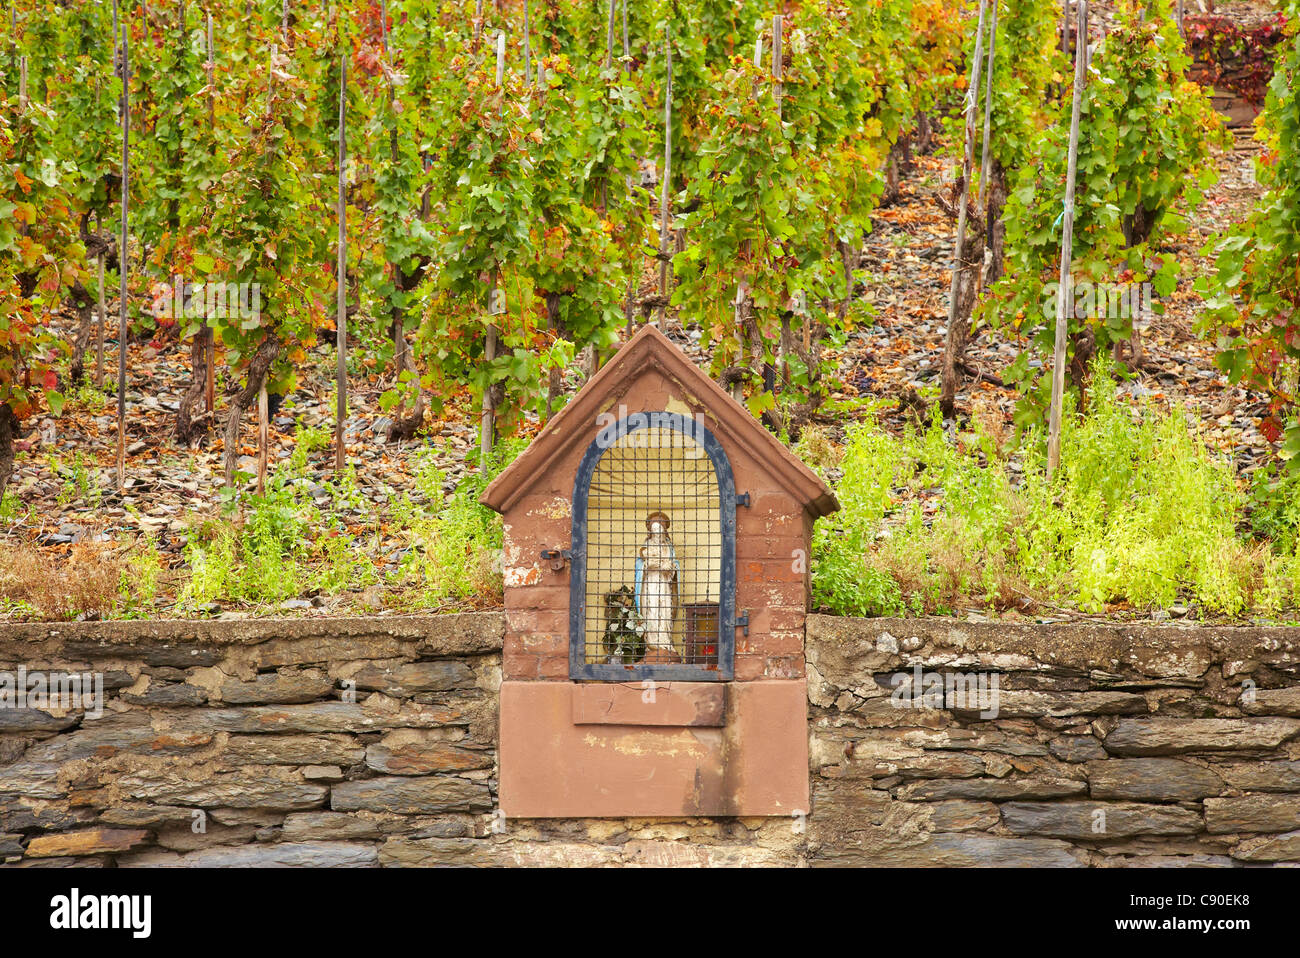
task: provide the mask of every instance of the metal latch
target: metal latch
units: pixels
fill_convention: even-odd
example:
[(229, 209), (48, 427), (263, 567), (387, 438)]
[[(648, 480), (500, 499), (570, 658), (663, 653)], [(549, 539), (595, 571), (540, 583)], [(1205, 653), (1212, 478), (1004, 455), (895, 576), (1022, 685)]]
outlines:
[(750, 492), (736, 494), (735, 501), (737, 506), (751, 507), (752, 505)]
[(555, 571), (562, 571), (566, 560), (572, 560), (573, 554), (571, 549), (542, 549), (540, 555), (542, 559), (550, 561), (552, 570)]
[(741, 614), (736, 617), (735, 625), (743, 630), (742, 634), (747, 637), (749, 633), (750, 620), (747, 608)]

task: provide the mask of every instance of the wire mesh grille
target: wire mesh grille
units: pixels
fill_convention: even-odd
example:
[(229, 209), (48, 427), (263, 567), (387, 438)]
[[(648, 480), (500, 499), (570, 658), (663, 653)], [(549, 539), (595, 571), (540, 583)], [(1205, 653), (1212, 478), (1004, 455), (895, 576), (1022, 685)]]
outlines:
[(672, 427), (650, 426), (624, 434), (602, 454), (593, 472), (588, 491), (586, 562), (586, 613), (583, 647), (585, 663), (633, 668), (640, 665), (681, 663), (715, 670), (719, 666), (719, 608), (723, 557), (719, 485), (711, 460), (696, 439)]

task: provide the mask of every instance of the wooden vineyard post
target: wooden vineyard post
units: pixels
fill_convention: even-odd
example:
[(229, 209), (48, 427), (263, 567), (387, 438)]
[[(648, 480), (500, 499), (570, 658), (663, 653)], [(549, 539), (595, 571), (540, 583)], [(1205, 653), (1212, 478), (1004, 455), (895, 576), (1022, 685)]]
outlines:
[(127, 25), (124, 19), (121, 26), (120, 60), (122, 88), (120, 125), (122, 135), (121, 174), (121, 227), (119, 253), (120, 298), (119, 311), (117, 407), (118, 418), (117, 473), (118, 492), (125, 493), (125, 435), (128, 317), (128, 294), (129, 260), (127, 247), (129, 202), (129, 49)]
[(337, 355), (336, 388), (335, 471), (341, 474), (345, 464), (344, 425), (347, 412), (347, 328), (346, 307), (347, 285), (346, 269), (347, 261), (346, 230), (346, 112), (347, 53), (340, 52), (340, 86), (338, 116), (337, 253), (336, 272), (337, 286), (336, 309), (336, 351)]
[[(500, 308), (499, 279), (499, 269), (494, 269), (488, 291), (488, 307), (490, 318), (487, 325), (484, 358), (489, 372), (485, 383), (481, 409), (480, 436), (480, 473), (488, 473), (490, 455), (493, 447), (495, 404), (493, 398), (493, 384), (491, 380), (490, 367), (496, 356), (498, 333), (495, 317), (505, 311)], [(497, 38), (496, 86), (501, 89), (504, 81), (506, 36), (503, 30)]]
[[(257, 495), (264, 495), (269, 443), (268, 400), (266, 381), (270, 369), (262, 374), (258, 392), (258, 439), (257, 462)], [(278, 45), (271, 44), (268, 68), (267, 103), (267, 117), (270, 118), (273, 108), (273, 102), (275, 59), (278, 55)], [(272, 332), (267, 335), (276, 335)]]
[(524, 0), (524, 13), (523, 28), (524, 32), (523, 41), (524, 69), (525, 85), (531, 85), (532, 80), (531, 75), (531, 66), (529, 0)]
[[(215, 422), (215, 335), (213, 325), (214, 317), (205, 315), (204, 319), (205, 371), (206, 378), (205, 389), (205, 410), (211, 421)], [(210, 11), (206, 17), (207, 37), (207, 57), (206, 68), (208, 84), (208, 106), (209, 128), (215, 131), (215, 95), (214, 88), (215, 50), (213, 38), (213, 21)]]
[[(609, 0), (607, 24), (607, 40), (605, 66), (607, 70), (612, 68), (614, 44), (618, 10), (618, 0)], [(595, 344), (589, 343), (584, 347), (581, 357), (581, 366), (584, 383), (594, 376), (600, 365), (600, 356)], [(602, 218), (608, 214), (609, 175), (603, 174), (600, 179), (600, 210)]]
[[(733, 307), (733, 326), (737, 330), (738, 342), (737, 366), (744, 365), (748, 337), (745, 322), (750, 293), (748, 280), (743, 279), (738, 282)], [(780, 15), (773, 17), (773, 51), (772, 74), (775, 79), (777, 68), (777, 41), (774, 36), (779, 29)], [(738, 378), (731, 383), (731, 395), (739, 404), (744, 402), (744, 381)], [(752, 264), (752, 240), (746, 239), (741, 244), (741, 251), (747, 265)], [(762, 68), (762, 39), (760, 33), (755, 50), (755, 68)], [(780, 113), (779, 96), (777, 92), (778, 84), (774, 84), (773, 93), (778, 119)], [(756, 349), (759, 353), (752, 358), (756, 364), (761, 355), (761, 345), (756, 343), (748, 343), (751, 349)], [(757, 99), (757, 80), (751, 87), (751, 99)]]
[(984, 31), (987, 11), (987, 0), (981, 0), (980, 4), (974, 55), (972, 59), (971, 76), (964, 107), (965, 125), (964, 150), (961, 174), (956, 183), (959, 197), (947, 326), (942, 366), (940, 404), (944, 417), (951, 417), (954, 413), (956, 386), (956, 362), (964, 344), (964, 337), (959, 327), (964, 248), (969, 204), (969, 187), (972, 171), (979, 84), (982, 64)]
[(672, 48), (670, 32), (665, 28), (666, 65), (665, 102), (664, 110), (665, 122), (665, 157), (661, 196), (659, 248), (659, 292), (660, 300), (657, 310), (657, 322), (662, 325), (668, 300), (669, 274), (668, 246), (670, 215), (670, 195), (672, 146)]
[(998, 21), (998, 0), (994, 0), (989, 31), (989, 47), (986, 67), (985, 106), (981, 160), (981, 169), (977, 201), (977, 210), (983, 210), (985, 221), (984, 241), (985, 253), (981, 263), (979, 283), (976, 290), (983, 290), (992, 251), (991, 241), (993, 226), (988, 203), (992, 156), (990, 143), (993, 87)]
[(778, 14), (773, 17), (772, 25), (773, 33), (772, 64), (773, 94), (778, 122), (782, 122), (783, 72), (783, 17)]
[(258, 415), (259, 431), (257, 477), (257, 495), (264, 495), (267, 470), (269, 439), (269, 403), (265, 375), (258, 393)]
[(610, 0), (608, 13), (607, 36), (607, 45), (605, 65), (607, 69), (612, 67), (612, 59), (616, 25), (617, 7), (618, 0)]
[[(490, 376), (490, 367), (496, 357), (498, 334), (498, 330), (494, 319), (487, 324), (484, 355), (485, 365), (489, 370), (488, 378), (485, 384), (481, 408), (480, 435), (480, 459), (479, 468), (481, 473), (487, 474), (494, 438), (494, 423), (495, 405), (493, 399), (493, 384)], [(498, 272), (494, 271), (488, 290), (488, 306), (490, 316), (495, 317), (498, 313)]]
[[(98, 321), (96, 351), (96, 361), (94, 382), (97, 389), (102, 389), (104, 378), (104, 354), (107, 318), (106, 310), (105, 267), (106, 251), (102, 244), (97, 259), (98, 283)], [(96, 211), (96, 235), (102, 237), (102, 222), (100, 214)]]
[[(746, 346), (752, 351), (751, 362), (754, 367), (758, 366), (762, 356), (762, 343), (749, 342), (745, 324), (750, 293), (748, 280), (743, 279), (738, 282), (733, 307), (733, 325), (737, 331), (738, 341), (738, 367), (746, 361)], [(773, 94), (775, 111), (780, 122), (780, 35), (782, 19), (779, 14), (772, 19), (773, 40), (771, 73), (773, 80)], [(731, 382), (731, 394), (738, 403), (744, 400), (743, 381), (738, 378)], [(747, 239), (741, 242), (740, 251), (747, 264), (752, 263), (752, 241)], [(755, 45), (754, 67), (762, 67), (762, 38), (760, 33)], [(751, 99), (756, 99), (758, 90), (757, 78), (751, 86)], [(764, 369), (763, 381), (765, 389), (774, 387)]]
[[(605, 64), (605, 69), (612, 67), (613, 47), (617, 7), (617, 0), (609, 0), (607, 24), (607, 42)], [(608, 214), (608, 176), (602, 174), (599, 179), (600, 187), (600, 196), (599, 207), (601, 218)], [(594, 360), (594, 348), (588, 347), (584, 349), (583, 363), (584, 375), (588, 378), (594, 374), (595, 365)]]
[[(625, 300), (625, 313), (626, 333), (628, 340), (633, 336), (635, 323), (634, 316), (635, 308), (634, 301), (639, 285), (639, 275), (643, 259), (637, 256), (634, 260), (633, 270), (629, 276)], [(630, 77), (631, 71), (631, 66), (629, 58), (629, 38), (627, 20), (627, 7), (626, 0), (622, 0), (622, 46), (623, 68), (625, 75)], [(629, 180), (629, 188), (641, 189), (639, 182), (634, 188)]]
[[(745, 307), (748, 296), (748, 282), (742, 278), (737, 285), (735, 297), (733, 301), (733, 324), (737, 331), (740, 339), (740, 362), (744, 361), (744, 348), (745, 340), (744, 329)], [(740, 378), (731, 383), (731, 397), (742, 404), (744, 400), (743, 382)]]
[[(106, 297), (104, 288), (106, 247), (101, 253), (99, 266), (100, 304), (100, 327), (98, 331), (95, 383), (96, 387), (102, 389), (104, 378), (103, 356), (107, 324)], [(119, 52), (119, 37), (117, 0), (113, 1), (112, 68), (114, 75), (118, 74)], [(97, 232), (102, 232), (102, 223), (97, 213)], [(121, 268), (122, 251), (119, 251), (119, 268)], [(122, 103), (119, 99), (119, 110)]]
[[(394, 385), (400, 389), (402, 376), (408, 365), (404, 317), (401, 310), (390, 309), (390, 330), (393, 348)], [(387, 15), (386, 0), (381, 0), (381, 36), (384, 58), (391, 71), (392, 61), (387, 28)], [(402, 269), (399, 263), (390, 262), (388, 266), (394, 286), (399, 289), (405, 289)], [(390, 160), (395, 166), (399, 159), (399, 149), (397, 131), (395, 125), (390, 134)], [(396, 86), (391, 78), (388, 83), (390, 111), (396, 111)], [(400, 421), (404, 415), (404, 401), (399, 401), (393, 412), (394, 422)]]
[[(783, 16), (777, 13), (772, 20), (773, 34), (772, 59), (773, 93), (779, 132), (780, 132), (783, 112), (782, 104), (783, 92)], [(785, 347), (789, 337), (789, 316), (783, 312), (781, 322), (781, 335), (778, 347), (778, 360), (784, 372), (785, 364)], [(775, 367), (768, 367), (764, 369), (763, 381), (765, 392), (775, 392)], [(756, 53), (760, 54), (761, 63), (761, 35)], [(759, 344), (754, 344), (755, 349), (759, 349)]]
[(1071, 267), (1077, 161), (1081, 107), (1086, 82), (1087, 34), (1087, 0), (1078, 0), (1078, 39), (1075, 52), (1075, 71), (1065, 199), (1064, 203), (1062, 245), (1056, 307), (1052, 389), (1049, 425), (1047, 475), (1051, 479), (1059, 467), (1068, 323), (1067, 308)]

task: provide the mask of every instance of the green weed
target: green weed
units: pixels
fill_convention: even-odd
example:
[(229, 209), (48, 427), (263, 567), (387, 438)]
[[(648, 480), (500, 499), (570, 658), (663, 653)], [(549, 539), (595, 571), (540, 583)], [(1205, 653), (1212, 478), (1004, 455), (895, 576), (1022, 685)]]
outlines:
[[(972, 605), (996, 610), (1056, 603), (1095, 613), (1122, 607), (1146, 611), (1188, 602), (1209, 615), (1275, 614), (1294, 603), (1293, 583), (1299, 581), (1300, 480), (1256, 477), (1248, 500), (1228, 464), (1211, 453), (1183, 413), (1122, 402), (1112, 381), (1098, 369), (1090, 410), (1082, 418), (1067, 409), (1062, 437), (1062, 467), (1049, 482), (1042, 435), (1031, 431), (1021, 449), (1019, 475), (1002, 456), (1001, 441), (977, 417), (973, 432), (950, 438), (937, 418), (897, 439), (870, 421), (850, 430), (840, 463), (843, 473), (835, 488), (843, 510), (818, 524), (813, 550), (813, 595), (816, 605), (840, 614), (893, 615), (916, 612), (947, 613)], [(825, 476), (828, 456), (814, 447), (801, 450)], [(1243, 540), (1239, 525), (1254, 534)]]

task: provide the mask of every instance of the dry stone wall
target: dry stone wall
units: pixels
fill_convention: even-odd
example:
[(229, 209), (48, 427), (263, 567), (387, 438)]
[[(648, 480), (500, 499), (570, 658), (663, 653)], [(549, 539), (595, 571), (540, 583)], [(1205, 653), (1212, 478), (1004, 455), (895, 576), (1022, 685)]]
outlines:
[[(1100, 624), (1035, 626), (926, 620), (858, 620), (813, 616), (807, 627), (813, 805), (806, 856), (810, 861), (852, 865), (1234, 866), (1300, 862), (1300, 633), (1292, 629), (1189, 627)], [(944, 708), (915, 708), (901, 693), (920, 674), (923, 692), (930, 676), (944, 677)], [(973, 686), (991, 692), (996, 675), (997, 697), (960, 700)]]
[(484, 816), (494, 808), (496, 700), (500, 679), (501, 616), (486, 614), (424, 618), (11, 626), (0, 629), (0, 670), (100, 672), (106, 701), (99, 717), (80, 711), (0, 708), (0, 854), (23, 865), (114, 863), (119, 866), (304, 865), (374, 866), (386, 842), (397, 836), (455, 838), (484, 833)]
[[(504, 618), (487, 613), (438, 617), (0, 626), (0, 673), (96, 673), (103, 682), (102, 715), (80, 709), (0, 707), (0, 861), (6, 866), (386, 866), (564, 864), (747, 865), (1262, 865), (1300, 862), (1300, 634), (1296, 630), (1086, 625), (1016, 626), (932, 620), (863, 620), (810, 616), (806, 635), (813, 809), (786, 819), (610, 819), (505, 821), (496, 811), (496, 727)], [(911, 702), (900, 694), (912, 683), (931, 694)]]

